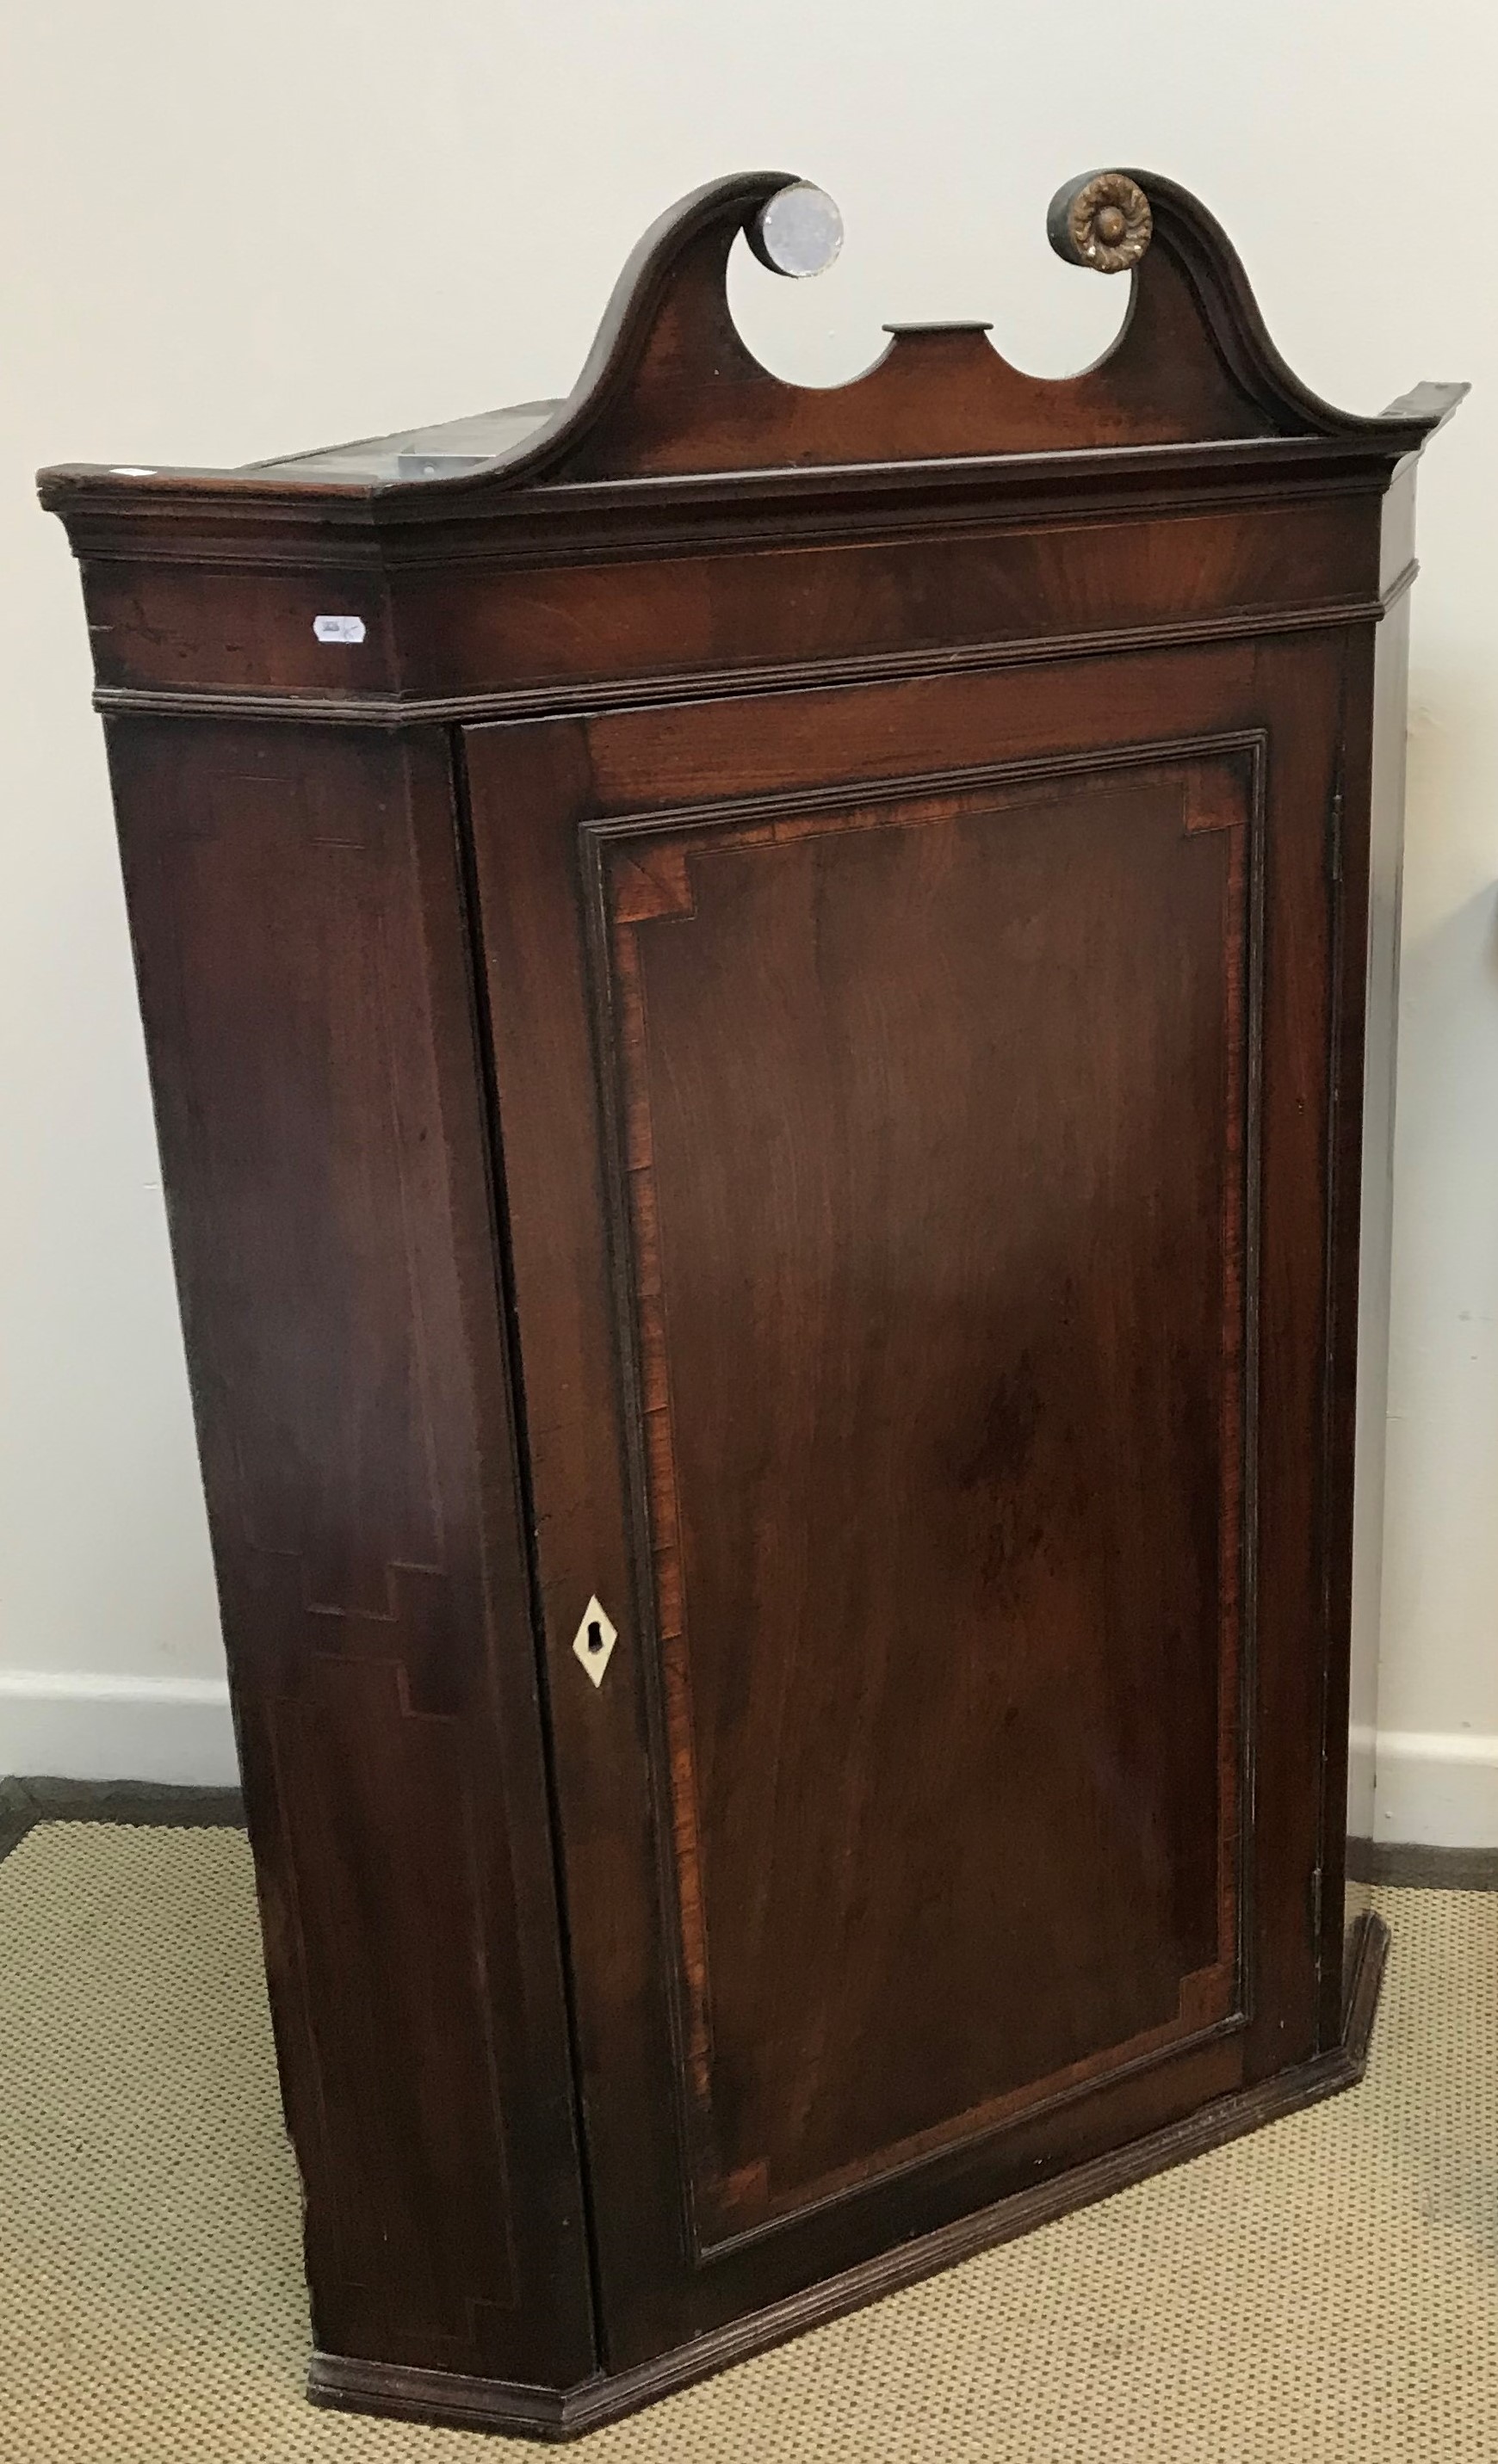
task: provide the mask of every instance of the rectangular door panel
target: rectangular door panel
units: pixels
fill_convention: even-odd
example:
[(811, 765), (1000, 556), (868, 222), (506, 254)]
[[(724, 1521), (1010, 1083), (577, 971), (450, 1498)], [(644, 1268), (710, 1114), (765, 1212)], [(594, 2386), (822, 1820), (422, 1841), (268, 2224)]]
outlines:
[(631, 1232), (623, 1345), (639, 1376), (654, 1638), (665, 1699), (695, 2215), (704, 2242), (787, 2212), (1230, 2019), (1236, 2006), (1236, 1840), (1248, 1033), (1251, 751), (1208, 758), (1181, 757), (951, 796), (592, 832), (607, 964), (606, 1065)]

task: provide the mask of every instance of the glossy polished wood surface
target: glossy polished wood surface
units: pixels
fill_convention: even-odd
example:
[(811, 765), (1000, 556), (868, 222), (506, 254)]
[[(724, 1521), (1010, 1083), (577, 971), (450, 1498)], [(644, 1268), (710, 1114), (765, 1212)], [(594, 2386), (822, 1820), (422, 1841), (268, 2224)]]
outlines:
[[(529, 1440), (586, 2112), (611, 2352), (628, 2362), (959, 2212), (1316, 2050), (1324, 1524), (1330, 826), (1345, 641), (902, 685), (666, 712), (475, 731), (467, 754), (525, 1385), (555, 1399)], [(569, 1685), (572, 1627), (591, 1589), (622, 1629), (605, 1686)], [(662, 1948), (652, 1842), (633, 1846), (628, 1814), (653, 1794), (672, 1870)], [(677, 2221), (677, 2112), (687, 2132), (690, 2211)]]
[(620, 1040), (657, 1630), (669, 1717), (694, 2087), (714, 2235), (789, 2211), (1226, 2015), (1235, 2001), (1237, 1698), (1249, 826), (1247, 781), (1169, 764), (1031, 786), (614, 841), (603, 862)]
[(1377, 1929), (1348, 1932), (1343, 1887), (1370, 815), (1380, 882), (1398, 863), (1401, 663), (1374, 649), (1413, 579), (1413, 459), (1461, 388), (1425, 388), (1370, 420), (1324, 405), (1279, 360), (1222, 231), (1172, 183), (1118, 172), (1074, 182), (1052, 209), (1062, 254), (1134, 253), (1118, 341), (1083, 378), (1040, 384), (973, 328), (909, 331), (853, 385), (807, 393), (756, 366), (726, 310), (727, 252), (784, 180), (749, 174), (686, 199), (635, 252), (574, 394), (501, 420), (480, 462), (471, 424), (236, 472), (45, 473), (81, 562), (111, 759), (290, 2123), (303, 2173), (319, 2401), (559, 2436), (1357, 2076), (1379, 1969)]

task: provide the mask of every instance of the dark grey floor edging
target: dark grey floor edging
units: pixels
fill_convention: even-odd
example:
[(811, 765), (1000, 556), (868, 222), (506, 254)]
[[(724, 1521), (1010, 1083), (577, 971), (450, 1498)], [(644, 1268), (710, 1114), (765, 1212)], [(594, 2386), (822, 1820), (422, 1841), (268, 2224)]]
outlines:
[(47, 1821), (100, 1821), (141, 1826), (191, 1827), (244, 1827), (243, 1802), (239, 1789), (174, 1786), (135, 1781), (93, 1781), (39, 1776), (0, 1776), (0, 1857), (5, 1857), (34, 1825)]
[(1498, 1847), (1473, 1848), (1450, 1848), (1411, 1843), (1380, 1842), (1372, 1844), (1367, 1880), (1393, 1887), (1421, 1887), (1449, 1890), (1487, 1891), (1498, 1889)]
[[(34, 1824), (47, 1820), (101, 1821), (142, 1826), (243, 1828), (245, 1816), (239, 1789), (177, 1786), (133, 1781), (91, 1781), (54, 1777), (0, 1776), (0, 1858), (7, 1854)], [(1498, 1890), (1498, 1848), (1454, 1848), (1358, 1839), (1349, 1840), (1349, 1878), (1394, 1887), (1423, 1887), (1453, 1890)]]

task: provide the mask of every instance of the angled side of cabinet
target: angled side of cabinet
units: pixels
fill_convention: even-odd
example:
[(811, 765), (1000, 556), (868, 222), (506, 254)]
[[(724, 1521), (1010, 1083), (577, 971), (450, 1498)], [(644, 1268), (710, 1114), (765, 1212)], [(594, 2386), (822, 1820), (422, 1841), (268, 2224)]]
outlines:
[[(1060, 253), (1131, 281), (1114, 349), (1069, 385), (1023, 377), (973, 328), (905, 332), (855, 385), (804, 393), (756, 366), (731, 324), (723, 275), (737, 234), (799, 271), (831, 230), (828, 203), (772, 174), (704, 189), (646, 235), (571, 398), (237, 473), (46, 473), (84, 571), (113, 774), (290, 2124), (303, 2173), (319, 2401), (560, 2437), (1357, 2076), (1382, 1947), (1347, 1888), (1348, 1723), (1367, 1725), (1368, 1653), (1349, 1644), (1376, 1538), (1377, 1447), (1365, 1441), (1354, 1551), (1363, 1116), (1381, 1141), (1413, 462), (1462, 389), (1426, 388), (1371, 421), (1319, 403), (1278, 360), (1223, 233), (1171, 182), (1121, 171), (1072, 184), (1051, 209)], [(1365, 1418), (1377, 1407), (1378, 1271), (1361, 1296)]]
[(586, 2375), (592, 2330), (518, 1489), (496, 1289), (479, 1073), (447, 745), (440, 737), (116, 718), (111, 761), (248, 1805), (251, 1811), (283, 2085), (306, 2196), (307, 2251), (319, 2343), (373, 2360), (524, 2380)]

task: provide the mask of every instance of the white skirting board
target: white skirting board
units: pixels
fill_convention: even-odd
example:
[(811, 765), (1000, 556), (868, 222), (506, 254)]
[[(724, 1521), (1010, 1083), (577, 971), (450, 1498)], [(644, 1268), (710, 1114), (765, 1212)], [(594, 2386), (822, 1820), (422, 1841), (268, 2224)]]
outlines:
[(1463, 1730), (1458, 1732), (1379, 1731), (1377, 1738), (1374, 1837), (1379, 1843), (1474, 1849), (1498, 1847), (1498, 1735)]
[(146, 1679), (110, 1675), (0, 1670), (0, 1776), (37, 1776), (236, 1787), (239, 1778), (226, 1683), (211, 1679)]
[[(227, 1687), (222, 1680), (139, 1678), (0, 1670), (0, 1774), (223, 1786), (236, 1785), (238, 1777)], [(1498, 1848), (1498, 1734), (1379, 1731), (1376, 1746), (1375, 1836), (1380, 1842), (1465, 1848)], [(1354, 1760), (1366, 1753), (1373, 1740), (1355, 1734)]]

